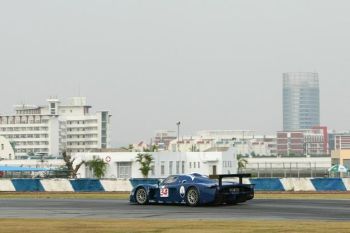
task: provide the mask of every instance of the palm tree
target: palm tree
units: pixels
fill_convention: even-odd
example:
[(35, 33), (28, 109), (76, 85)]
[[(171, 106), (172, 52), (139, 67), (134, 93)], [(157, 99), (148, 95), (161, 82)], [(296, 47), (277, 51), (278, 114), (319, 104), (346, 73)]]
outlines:
[(153, 158), (151, 154), (145, 153), (139, 153), (136, 158), (136, 162), (138, 162), (140, 164), (141, 168), (139, 169), (141, 172), (144, 178), (148, 178), (149, 171), (151, 171), (152, 170), (151, 165)]
[(94, 159), (87, 162), (86, 163), (86, 164), (93, 173), (96, 178), (101, 179), (106, 173), (107, 167), (107, 163), (102, 159), (98, 158), (94, 158)]
[(237, 155), (238, 169), (238, 173), (241, 173), (243, 168), (245, 168), (247, 163), (249, 162), (240, 154)]

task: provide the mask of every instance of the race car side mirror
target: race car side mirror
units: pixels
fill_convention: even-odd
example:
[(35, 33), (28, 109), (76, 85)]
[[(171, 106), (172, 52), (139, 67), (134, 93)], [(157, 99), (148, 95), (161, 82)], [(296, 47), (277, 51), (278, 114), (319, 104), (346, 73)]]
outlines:
[(186, 180), (184, 180), (181, 182), (182, 184), (186, 183)]

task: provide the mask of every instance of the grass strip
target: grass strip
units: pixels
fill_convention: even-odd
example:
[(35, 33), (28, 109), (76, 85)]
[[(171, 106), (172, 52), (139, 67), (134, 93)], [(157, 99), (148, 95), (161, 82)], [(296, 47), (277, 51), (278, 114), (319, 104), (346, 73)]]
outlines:
[(249, 221), (210, 221), (206, 220), (190, 221), (164, 220), (166, 221), (154, 220), (98, 220), (66, 219), (68, 220), (58, 219), (53, 220), (47, 219), (0, 219), (0, 233), (18, 232), (35, 233), (39, 232), (62, 233), (70, 232), (79, 233), (96, 233), (94, 232), (108, 233), (131, 232), (136, 233), (140, 232), (169, 233), (173, 233), (181, 231), (183, 233), (196, 233), (219, 232), (221, 233), (236, 232), (246, 233), (251, 232), (258, 233), (267, 232), (271, 233), (280, 232), (331, 232), (343, 233), (349, 232), (350, 222), (314, 221), (269, 221), (265, 220)]

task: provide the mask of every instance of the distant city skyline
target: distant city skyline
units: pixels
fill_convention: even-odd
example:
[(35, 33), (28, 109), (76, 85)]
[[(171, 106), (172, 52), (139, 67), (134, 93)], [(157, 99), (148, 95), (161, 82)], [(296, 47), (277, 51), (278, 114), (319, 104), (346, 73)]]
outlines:
[(275, 0), (251, 1), (101, 1), (79, 0), (75, 1), (0, 1), (0, 77), (1, 83), (0, 114), (12, 112), (13, 104), (46, 104), (42, 100), (55, 95), (63, 101), (73, 96), (86, 96), (88, 101), (97, 111), (110, 110), (112, 114), (112, 145), (119, 146), (143, 140), (148, 141), (158, 129), (176, 130), (176, 122), (181, 121), (181, 135), (187, 135), (204, 129), (252, 129), (263, 134), (272, 133), (283, 129), (281, 74), (288, 72), (318, 72), (320, 81), (321, 124), (336, 130), (349, 130), (350, 109), (348, 105), (350, 98), (350, 43), (350, 33), (347, 29), (350, 22), (349, 1), (296, 0), (284, 2)]

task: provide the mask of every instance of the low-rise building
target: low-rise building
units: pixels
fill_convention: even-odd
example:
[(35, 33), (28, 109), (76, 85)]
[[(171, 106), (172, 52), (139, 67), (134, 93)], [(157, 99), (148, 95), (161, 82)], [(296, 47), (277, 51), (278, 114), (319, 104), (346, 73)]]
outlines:
[(328, 146), (328, 136), (327, 127), (315, 127), (312, 129), (301, 130), (295, 131), (283, 131), (277, 132), (277, 155), (307, 155), (320, 156), (329, 155)]
[[(150, 178), (164, 178), (170, 175), (177, 174), (199, 173), (204, 175), (221, 174), (233, 174), (237, 172), (237, 162), (233, 148), (222, 152), (150, 152), (153, 158), (152, 169), (149, 175)], [(104, 178), (141, 178), (140, 165), (136, 160), (137, 155), (142, 152), (124, 152), (101, 153), (90, 152), (86, 153), (76, 153), (74, 157), (77, 163), (82, 160), (87, 161), (97, 158), (102, 159), (108, 163), (107, 173)], [(78, 172), (80, 177), (88, 178), (93, 176), (93, 174), (87, 166), (83, 165)]]
[(339, 134), (333, 134), (332, 141), (333, 141), (334, 149), (331, 153), (332, 160), (332, 164), (334, 165), (338, 164), (343, 165), (350, 169), (350, 133), (341, 133)]

